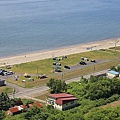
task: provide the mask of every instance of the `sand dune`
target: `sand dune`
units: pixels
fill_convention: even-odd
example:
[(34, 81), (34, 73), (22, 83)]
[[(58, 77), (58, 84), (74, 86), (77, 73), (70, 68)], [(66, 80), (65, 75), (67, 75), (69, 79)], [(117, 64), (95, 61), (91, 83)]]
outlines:
[(13, 65), (17, 64), (24, 63), (32, 61), (40, 60), (49, 58), (56, 57), (60, 56), (73, 54), (77, 53), (84, 52), (92, 50), (107, 49), (111, 47), (120, 46), (120, 38), (116, 38), (118, 39), (113, 39), (101, 40), (99, 41), (86, 44), (81, 44), (73, 46), (67, 46), (63, 48), (53, 49), (55, 50), (42, 51), (34, 53), (24, 54), (16, 56), (12, 56), (4, 58), (0, 58), (0, 64), (1, 66), (6, 65)]

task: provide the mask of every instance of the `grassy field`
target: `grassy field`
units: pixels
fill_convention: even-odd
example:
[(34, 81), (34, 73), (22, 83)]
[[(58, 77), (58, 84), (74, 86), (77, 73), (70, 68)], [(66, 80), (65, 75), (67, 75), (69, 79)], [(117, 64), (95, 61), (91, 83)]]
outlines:
[[(85, 68), (79, 69), (72, 71), (68, 72), (64, 71), (64, 70), (63, 66), (66, 65), (72, 66), (73, 65), (77, 65), (80, 61), (82, 56), (83, 57), (87, 57), (90, 61), (91, 59), (100, 60), (98, 59), (107, 60), (111, 60), (111, 61), (99, 64), (96, 64), (95, 67), (96, 68), (95, 71), (98, 71), (103, 70), (107, 68), (107, 69), (114, 65), (115, 66), (119, 64), (120, 62), (120, 53), (118, 52), (117, 51), (115, 55), (113, 50), (96, 50), (95, 51), (91, 51), (77, 54), (68, 55), (66, 59), (58, 61), (56, 61), (56, 62), (60, 62), (62, 66), (61, 67), (62, 73), (53, 73), (53, 62), (55, 62), (53, 59), (48, 59), (31, 62), (21, 64), (13, 66), (12, 66), (11, 70), (14, 71), (15, 71), (16, 74), (19, 75), (18, 81), (15, 81), (14, 78), (9, 78), (8, 81), (12, 83), (16, 84), (23, 87), (30, 87), (39, 86), (47, 83), (50, 78), (60, 79), (64, 79), (65, 80), (70, 78), (74, 78), (75, 77), (84, 75), (90, 73), (92, 73), (94, 69), (94, 66), (86, 66)], [(32, 82), (28, 80), (28, 78), (23, 77), (24, 73), (27, 73), (31, 75), (34, 80)], [(38, 79), (36, 76), (40, 74), (47, 74), (47, 78), (42, 79)], [(27, 81), (23, 83), (22, 81), (23, 79)], [(61, 58), (60, 56), (59, 58)]]
[(41, 95), (36, 97), (38, 99), (44, 100), (45, 102), (46, 98), (46, 95), (49, 94), (49, 91), (46, 91), (45, 93)]
[(11, 93), (13, 89), (9, 87), (5, 86), (1, 86), (0, 89), (0, 93), (3, 92), (7, 93)]

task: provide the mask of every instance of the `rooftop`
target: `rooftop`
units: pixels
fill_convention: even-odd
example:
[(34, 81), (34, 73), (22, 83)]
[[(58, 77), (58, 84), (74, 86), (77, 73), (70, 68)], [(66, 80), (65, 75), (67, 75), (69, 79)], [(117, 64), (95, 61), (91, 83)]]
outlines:
[(60, 98), (56, 100), (56, 103), (61, 105), (67, 102), (77, 100), (77, 98), (73, 97), (69, 97), (71, 98)]
[(29, 104), (29, 107), (32, 107), (36, 105), (37, 107), (42, 108), (42, 106), (39, 102), (35, 102), (31, 104)]
[(74, 95), (63, 93), (59, 93), (57, 94), (50, 94), (46, 95), (49, 97), (56, 98), (58, 99), (59, 98), (65, 98), (74, 97)]
[(107, 71), (112, 74), (117, 75), (120, 73), (113, 70), (109, 70), (111, 71)]
[(13, 113), (15, 113), (20, 111), (18, 107), (16, 106), (8, 109)]

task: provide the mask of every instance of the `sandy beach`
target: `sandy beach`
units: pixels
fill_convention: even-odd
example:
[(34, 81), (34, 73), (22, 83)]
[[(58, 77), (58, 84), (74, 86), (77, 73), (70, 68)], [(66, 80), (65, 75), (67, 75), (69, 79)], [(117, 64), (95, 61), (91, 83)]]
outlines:
[(12, 65), (24, 63), (33, 61), (45, 59), (54, 57), (58, 57), (60, 56), (74, 54), (88, 51), (95, 50), (103, 49), (107, 49), (111, 47), (120, 46), (120, 38), (115, 39), (115, 38), (113, 39), (101, 40), (96, 42), (92, 42), (87, 44), (81, 44), (73, 46), (67, 46), (63, 48), (53, 49), (55, 50), (42, 51), (34, 53), (25, 54), (23, 55), (24, 54), (21, 55), (8, 57), (4, 58), (0, 58), (0, 66), (7, 65)]

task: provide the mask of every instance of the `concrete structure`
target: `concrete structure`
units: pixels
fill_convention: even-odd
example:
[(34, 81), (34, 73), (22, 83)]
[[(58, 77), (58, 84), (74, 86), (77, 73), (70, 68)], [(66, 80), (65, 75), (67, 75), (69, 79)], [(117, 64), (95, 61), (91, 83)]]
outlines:
[(107, 73), (107, 76), (111, 78), (115, 77), (119, 77), (119, 72), (117, 72), (113, 70), (109, 70)]
[(5, 84), (5, 80), (4, 79), (0, 79), (0, 86), (4, 86)]
[(61, 110), (65, 110), (69, 109), (78, 105), (78, 99), (72, 95), (70, 94), (62, 93), (58, 93), (60, 94), (51, 94), (47, 95), (46, 104), (47, 105), (51, 105), (55, 108)]

